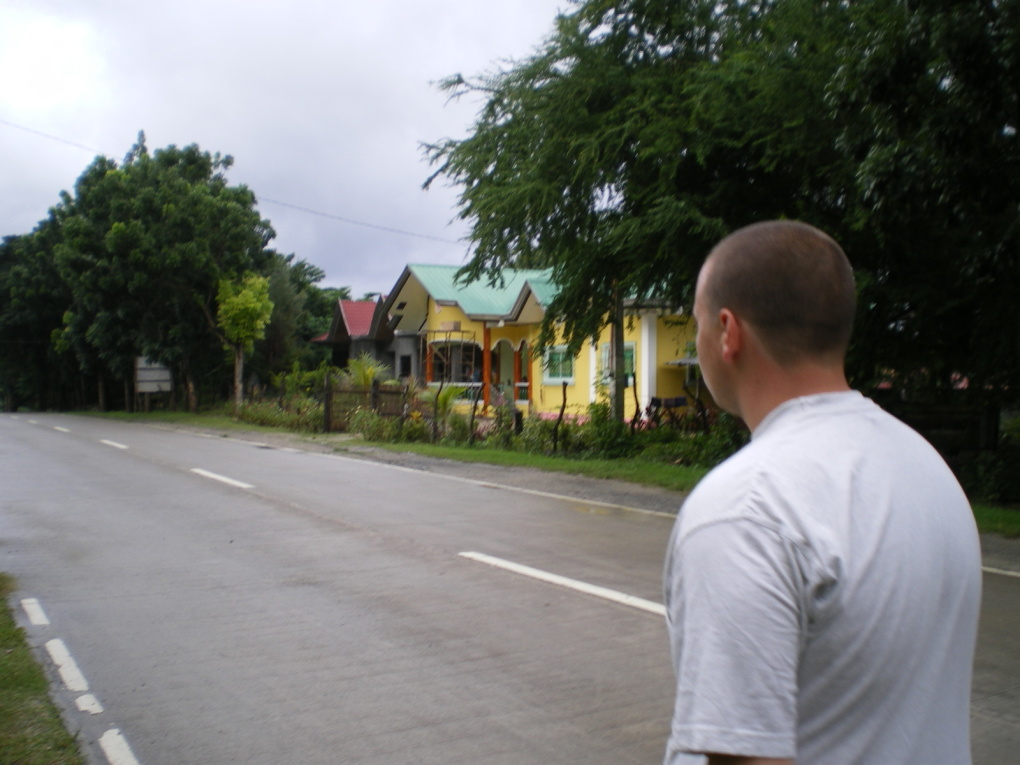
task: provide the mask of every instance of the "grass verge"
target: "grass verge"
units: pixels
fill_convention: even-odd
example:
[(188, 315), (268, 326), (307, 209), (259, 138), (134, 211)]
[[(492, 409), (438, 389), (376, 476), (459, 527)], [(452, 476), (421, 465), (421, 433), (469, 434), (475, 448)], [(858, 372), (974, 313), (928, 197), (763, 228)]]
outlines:
[(394, 452), (408, 452), (430, 457), (503, 466), (530, 468), (590, 477), (621, 480), (676, 491), (689, 491), (707, 473), (707, 469), (698, 467), (678, 466), (638, 459), (574, 459), (548, 456), (483, 447), (458, 447), (417, 443), (394, 444), (359, 441), (339, 443), (335, 448), (341, 451), (353, 445), (368, 446)]
[(1009, 507), (998, 506), (981, 503), (974, 503), (973, 508), (979, 530), (984, 533), (990, 533), (1009, 538), (1020, 538), (1020, 509)]
[(0, 573), (0, 596), (5, 607), (0, 609), (0, 762), (15, 765), (85, 765), (75, 740), (67, 731), (48, 693), (48, 682), (26, 643), (24, 631), (17, 626), (7, 604), (15, 584), (9, 576)]

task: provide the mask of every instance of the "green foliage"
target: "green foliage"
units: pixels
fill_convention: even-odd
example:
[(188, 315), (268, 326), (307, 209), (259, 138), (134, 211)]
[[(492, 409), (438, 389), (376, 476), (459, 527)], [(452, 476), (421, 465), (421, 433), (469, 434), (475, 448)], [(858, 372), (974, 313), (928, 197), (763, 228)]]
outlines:
[(485, 103), (467, 138), (445, 140), (425, 147), (436, 173), (460, 187), (459, 216), (471, 224), (472, 256), (463, 272), (466, 279), (497, 278), (500, 268), (549, 266), (562, 291), (546, 308), (540, 348), (561, 331), (574, 352), (612, 319), (615, 296), (651, 296), (686, 306), (703, 256), (723, 234), (753, 221), (783, 217), (807, 220), (828, 230), (845, 246), (858, 274), (861, 310), (848, 366), (856, 385), (867, 387), (892, 373), (913, 392), (949, 390), (964, 377), (974, 395), (1014, 402), (1020, 386), (1020, 322), (1015, 321), (1013, 287), (1020, 279), (1020, 163), (1015, 84), (1020, 78), (1020, 5), (1013, 3), (943, 2), (719, 2), (651, 3), (646, 0), (579, 0), (560, 18), (545, 45), (530, 57), (479, 78), (450, 77), (442, 86), (450, 96), (481, 96)]
[(363, 352), (356, 358), (349, 360), (346, 369), (342, 372), (345, 379), (352, 387), (368, 389), (375, 381), (381, 382), (390, 376), (390, 368), (367, 352)]
[(951, 465), (967, 495), (972, 501), (985, 503), (1020, 502), (1020, 446), (1010, 446), (1002, 445), (997, 450), (965, 454), (951, 461)]
[(402, 442), (417, 443), (431, 443), (433, 440), (433, 433), (432, 422), (419, 414), (418, 412), (413, 412), (411, 416), (397, 421), (399, 423), (396, 434), (397, 440)]
[(336, 374), (336, 369), (326, 364), (322, 364), (314, 370), (302, 370), (295, 360), (289, 372), (274, 375), (271, 379), (271, 383), (279, 392), (281, 398), (288, 399), (297, 395), (320, 395), (324, 389), (326, 374)]
[(455, 402), (463, 396), (468, 389), (464, 386), (450, 384), (444, 385), (441, 389), (437, 387), (429, 387), (419, 393), (417, 397), (422, 406), (434, 417), (440, 437), (445, 433), (448, 421), (452, 413)]
[(495, 407), (492, 428), (488, 436), (502, 448), (510, 448), (515, 440), (518, 413), (515, 404), (508, 400), (505, 404)]
[(321, 432), (323, 423), (323, 413), (322, 404), (310, 397), (291, 398), (284, 407), (277, 401), (245, 401), (235, 411), (234, 415), (238, 420), (254, 425), (278, 428), (304, 432)]
[(610, 404), (603, 402), (589, 404), (588, 419), (582, 427), (582, 437), (591, 453), (600, 457), (611, 459), (630, 457), (635, 451), (636, 445), (627, 425), (614, 418)]
[(220, 280), (217, 295), (217, 323), (222, 330), (227, 341), (233, 346), (239, 347), (245, 352), (251, 352), (255, 341), (262, 338), (273, 311), (273, 304), (269, 296), (269, 279), (249, 272), (237, 283), (227, 280)]
[(387, 442), (396, 440), (398, 422), (393, 418), (384, 417), (371, 409), (358, 407), (352, 414), (348, 423), (348, 432), (362, 436), (365, 440), (379, 442)]
[[(537, 417), (526, 417), (523, 423), (522, 433), (514, 440), (515, 447), (527, 453), (536, 454), (553, 454), (555, 420)], [(577, 455), (584, 449), (582, 427), (570, 419), (565, 419), (559, 426), (556, 441), (557, 445), (556, 453), (564, 456)]]
[(455, 412), (449, 415), (446, 421), (446, 432), (442, 439), (443, 443), (451, 445), (460, 445), (468, 443), (471, 437), (471, 428), (470, 423), (467, 417)]

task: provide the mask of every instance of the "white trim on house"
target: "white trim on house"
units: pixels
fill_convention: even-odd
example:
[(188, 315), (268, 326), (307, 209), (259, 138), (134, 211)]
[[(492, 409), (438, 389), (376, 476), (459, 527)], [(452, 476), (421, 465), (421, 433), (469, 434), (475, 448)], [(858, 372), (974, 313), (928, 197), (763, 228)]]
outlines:
[(658, 313), (651, 311), (645, 311), (641, 313), (640, 343), (641, 350), (640, 359), (640, 367), (637, 377), (639, 402), (643, 412), (650, 404), (651, 398), (656, 395), (657, 371), (657, 339)]

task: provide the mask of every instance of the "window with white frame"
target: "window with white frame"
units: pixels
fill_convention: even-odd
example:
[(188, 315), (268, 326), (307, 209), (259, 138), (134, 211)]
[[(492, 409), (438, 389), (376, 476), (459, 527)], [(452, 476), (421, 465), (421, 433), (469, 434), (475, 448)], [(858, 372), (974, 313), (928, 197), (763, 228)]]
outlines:
[[(599, 364), (599, 379), (603, 385), (608, 385), (611, 378), (611, 374), (613, 370), (613, 362), (610, 355), (611, 343), (603, 343), (600, 345)], [(624, 346), (625, 375), (627, 379), (627, 386), (633, 385), (633, 380), (635, 368), (635, 343), (631, 342), (626, 342)]]
[(574, 381), (574, 358), (569, 352), (566, 346), (554, 346), (546, 350), (543, 365), (543, 383), (548, 384), (560, 384), (564, 382), (572, 385)]

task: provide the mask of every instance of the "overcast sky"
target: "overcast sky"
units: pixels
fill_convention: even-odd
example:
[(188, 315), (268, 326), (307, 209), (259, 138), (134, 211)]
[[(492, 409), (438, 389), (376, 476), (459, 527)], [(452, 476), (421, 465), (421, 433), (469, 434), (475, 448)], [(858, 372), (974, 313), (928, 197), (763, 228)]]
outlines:
[[(568, 9), (568, 0), (182, 0), (170, 4), (129, 0), (0, 0), (0, 235), (29, 233), (99, 153), (120, 161), (143, 129), (149, 149), (196, 143), (205, 150), (234, 156), (228, 180), (251, 188), (278, 235), (271, 246), (320, 267), (327, 274), (322, 286), (351, 286), (354, 296), (390, 290), (406, 263), (464, 263), (466, 227), (455, 218), (455, 188), (420, 189), (429, 172), (419, 142), (467, 135), (480, 102), (448, 102), (434, 82), (450, 74), (476, 75), (532, 53), (553, 29), (556, 12)], [(307, 208), (333, 217), (310, 214), (285, 205)]]

